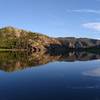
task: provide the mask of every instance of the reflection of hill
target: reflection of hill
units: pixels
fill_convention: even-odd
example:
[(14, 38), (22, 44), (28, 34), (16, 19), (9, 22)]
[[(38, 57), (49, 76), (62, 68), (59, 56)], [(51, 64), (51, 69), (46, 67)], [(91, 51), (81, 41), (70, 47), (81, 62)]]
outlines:
[[(82, 52), (76, 52), (72, 51), (74, 52), (70, 52), (63, 54), (61, 54), (60, 58), (57, 60), (62, 61), (78, 61), (76, 60), (80, 61), (84, 61), (91, 60), (100, 59), (100, 54), (93, 53), (85, 52), (86, 51)], [(56, 54), (52, 53), (49, 55), (58, 55), (60, 54)]]
[(46, 64), (50, 62), (57, 61), (77, 61), (75, 60), (83, 61), (96, 59), (100, 59), (100, 54), (89, 53), (83, 52), (69, 52), (62, 54), (47, 53), (43, 54), (41, 53), (37, 53), (29, 54), (21, 52), (0, 52), (0, 69), (5, 71), (10, 72), (20, 70), (28, 67), (32, 67), (40, 65)]

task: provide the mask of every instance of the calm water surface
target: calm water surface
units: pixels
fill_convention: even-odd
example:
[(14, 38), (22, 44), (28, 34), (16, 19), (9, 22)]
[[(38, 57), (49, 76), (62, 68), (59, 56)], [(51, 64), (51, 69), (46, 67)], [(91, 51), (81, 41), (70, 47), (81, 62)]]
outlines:
[(2, 52), (4, 53), (0, 53), (0, 100), (100, 100), (100, 54), (93, 54), (81, 53), (77, 55), (74, 53), (69, 53), (65, 55), (50, 55), (34, 54), (30, 56), (26, 56), (22, 54), (12, 53), (7, 53)]

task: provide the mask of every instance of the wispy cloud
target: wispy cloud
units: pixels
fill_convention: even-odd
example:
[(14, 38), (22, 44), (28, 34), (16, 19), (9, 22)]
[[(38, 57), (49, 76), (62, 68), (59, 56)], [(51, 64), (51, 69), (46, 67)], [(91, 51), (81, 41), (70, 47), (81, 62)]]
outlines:
[(77, 9), (75, 10), (67, 10), (67, 12), (76, 13), (87, 13), (96, 14), (100, 14), (100, 10), (87, 9)]
[(100, 22), (88, 22), (90, 23), (86, 23), (82, 24), (83, 27), (97, 31), (100, 31)]

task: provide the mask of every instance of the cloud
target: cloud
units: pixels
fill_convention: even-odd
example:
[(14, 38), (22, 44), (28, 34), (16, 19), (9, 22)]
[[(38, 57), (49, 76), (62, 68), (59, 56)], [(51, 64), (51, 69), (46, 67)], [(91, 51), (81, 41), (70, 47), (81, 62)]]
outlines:
[(91, 22), (83, 24), (82, 25), (83, 27), (97, 31), (100, 31), (100, 22)]
[(76, 13), (87, 13), (96, 14), (100, 14), (100, 10), (87, 9), (78, 9), (76, 10), (67, 10), (67, 12)]

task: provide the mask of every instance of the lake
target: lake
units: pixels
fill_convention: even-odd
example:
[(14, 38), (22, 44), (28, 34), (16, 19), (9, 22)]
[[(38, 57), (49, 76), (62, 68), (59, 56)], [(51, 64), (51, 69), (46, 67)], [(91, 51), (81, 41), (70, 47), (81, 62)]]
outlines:
[(0, 52), (0, 100), (100, 100), (100, 53), (95, 54), (97, 53), (77, 52), (69, 52), (65, 54), (52, 54), (32, 53), (34, 54), (15, 52)]

